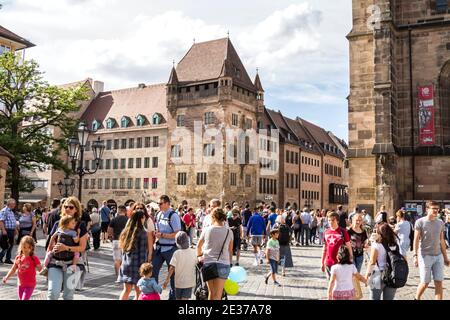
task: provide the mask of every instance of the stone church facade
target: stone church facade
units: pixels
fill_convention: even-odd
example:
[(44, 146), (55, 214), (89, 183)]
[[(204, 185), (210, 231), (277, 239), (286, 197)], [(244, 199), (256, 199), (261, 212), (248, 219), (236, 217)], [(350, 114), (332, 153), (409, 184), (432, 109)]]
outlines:
[(422, 202), (430, 199), (442, 201), (443, 206), (450, 203), (450, 14), (448, 1), (434, 0), (353, 0), (353, 28), (347, 37), (350, 44), (349, 144), (348, 154), (350, 175), (349, 185), (350, 207), (358, 205), (375, 213), (383, 203), (389, 212), (393, 213), (408, 201)]

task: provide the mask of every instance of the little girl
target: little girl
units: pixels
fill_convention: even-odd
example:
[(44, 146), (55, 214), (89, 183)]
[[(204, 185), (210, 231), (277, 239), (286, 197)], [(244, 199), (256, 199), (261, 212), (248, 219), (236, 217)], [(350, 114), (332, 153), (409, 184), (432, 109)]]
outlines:
[(162, 292), (162, 288), (158, 284), (155, 279), (156, 278), (151, 277), (153, 270), (153, 266), (149, 263), (143, 263), (140, 268), (140, 272), (141, 278), (138, 282), (137, 285), (141, 291), (141, 293), (138, 300), (160, 300), (160, 293)]
[(39, 272), (42, 268), (42, 266), (38, 257), (34, 255), (35, 245), (34, 239), (29, 236), (25, 236), (21, 239), (18, 250), (18, 254), (15, 259), (14, 263), (7, 275), (3, 279), (3, 283), (6, 283), (10, 277), (18, 271), (18, 292), (19, 300), (29, 300), (36, 286), (36, 268)]
[(361, 275), (357, 271), (355, 265), (351, 262), (349, 250), (346, 246), (341, 246), (338, 252), (337, 258), (338, 264), (333, 265), (331, 268), (331, 275), (329, 284), (328, 289), (328, 300), (354, 300), (356, 291), (353, 285), (353, 275), (360, 281), (367, 285), (367, 280)]

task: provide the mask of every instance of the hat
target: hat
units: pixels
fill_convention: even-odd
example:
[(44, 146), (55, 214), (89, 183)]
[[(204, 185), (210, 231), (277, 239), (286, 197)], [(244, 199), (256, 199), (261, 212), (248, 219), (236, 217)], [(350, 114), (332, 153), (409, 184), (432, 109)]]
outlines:
[(186, 232), (182, 231), (179, 231), (176, 235), (175, 240), (177, 247), (181, 249), (185, 249), (189, 248), (189, 238)]

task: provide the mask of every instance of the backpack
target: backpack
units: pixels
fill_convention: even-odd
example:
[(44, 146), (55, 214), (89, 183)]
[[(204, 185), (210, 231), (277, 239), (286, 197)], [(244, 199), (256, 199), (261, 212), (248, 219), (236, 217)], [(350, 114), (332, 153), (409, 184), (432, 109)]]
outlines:
[(409, 270), (407, 262), (403, 256), (400, 253), (398, 244), (393, 252), (389, 247), (383, 245), (386, 251), (386, 266), (382, 273), (382, 279), (387, 286), (391, 288), (400, 288), (404, 287), (406, 283), (408, 278)]
[(278, 240), (280, 245), (288, 245), (290, 242), (290, 228), (285, 224), (281, 224), (279, 227), (279, 235)]

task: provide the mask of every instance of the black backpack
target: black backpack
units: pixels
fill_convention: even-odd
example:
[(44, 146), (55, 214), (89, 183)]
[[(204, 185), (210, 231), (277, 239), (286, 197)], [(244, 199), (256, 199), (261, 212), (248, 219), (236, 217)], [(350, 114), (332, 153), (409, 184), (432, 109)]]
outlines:
[(278, 240), (280, 245), (288, 245), (290, 242), (290, 228), (285, 224), (281, 224), (279, 227), (279, 235)]
[(382, 273), (382, 278), (384, 282), (388, 287), (393, 288), (400, 288), (404, 287), (407, 281), (409, 272), (409, 268), (406, 260), (400, 253), (398, 244), (393, 252), (389, 247), (383, 245), (386, 251), (386, 265), (385, 269)]

